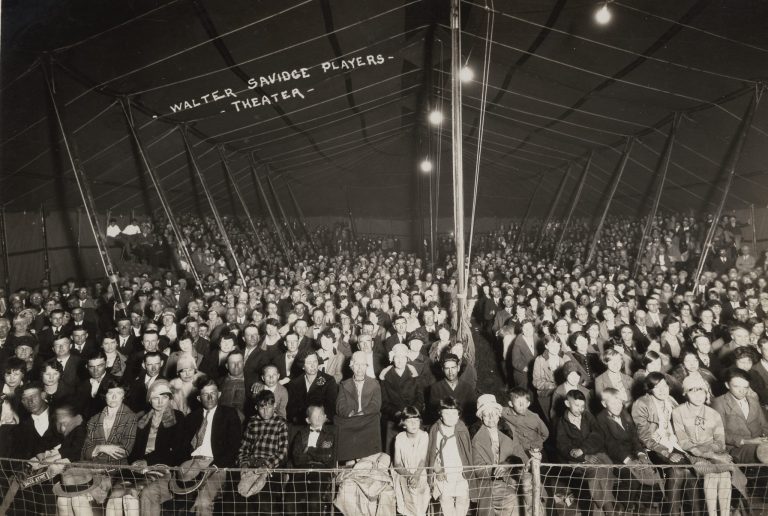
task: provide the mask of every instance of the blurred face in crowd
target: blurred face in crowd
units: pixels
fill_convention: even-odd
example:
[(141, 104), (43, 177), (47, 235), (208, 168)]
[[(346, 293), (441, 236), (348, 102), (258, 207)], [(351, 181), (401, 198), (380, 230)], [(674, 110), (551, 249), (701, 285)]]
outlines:
[(154, 377), (158, 375), (160, 371), (162, 365), (162, 361), (161, 357), (157, 356), (149, 356), (144, 358), (144, 365), (146, 372), (147, 376)]
[(55, 368), (50, 366), (46, 366), (42, 374), (41, 378), (42, 382), (45, 387), (52, 387), (58, 385), (59, 379), (60, 381), (61, 373)]
[(47, 407), (42, 392), (39, 388), (27, 388), (22, 391), (21, 400), (22, 404), (24, 407), (30, 414), (37, 415), (41, 414)]
[(279, 378), (279, 372), (277, 368), (273, 366), (268, 366), (263, 369), (262, 379), (265, 385), (270, 388), (274, 388), (278, 384)]
[(122, 403), (125, 395), (124, 389), (120, 387), (113, 387), (108, 390), (106, 394), (106, 403), (107, 407), (114, 409), (119, 407)]
[(145, 351), (149, 352), (153, 352), (158, 351), (159, 341), (159, 335), (155, 334), (144, 334), (142, 338), (142, 343)]
[(68, 356), (70, 352), (71, 346), (69, 339), (65, 338), (54, 340), (53, 346), (54, 352), (57, 358), (63, 358)]
[(317, 374), (319, 365), (318, 359), (316, 355), (313, 353), (304, 358), (304, 371), (307, 376), (314, 376)]
[(104, 358), (99, 357), (95, 357), (88, 360), (87, 365), (88, 372), (91, 378), (95, 379), (99, 379), (105, 374), (106, 370), (106, 362)]

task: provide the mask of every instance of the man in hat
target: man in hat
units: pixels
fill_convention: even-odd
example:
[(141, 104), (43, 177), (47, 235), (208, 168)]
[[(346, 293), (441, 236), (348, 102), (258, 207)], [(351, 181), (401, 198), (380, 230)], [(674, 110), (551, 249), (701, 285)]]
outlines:
[(194, 381), (201, 407), (189, 414), (181, 426), (179, 439), (180, 447), (180, 456), (187, 456), (192, 458), (182, 464), (177, 477), (161, 479), (151, 483), (141, 491), (140, 498), (141, 514), (160, 514), (161, 504), (173, 498), (173, 494), (197, 494), (193, 509), (198, 516), (210, 516), (213, 511), (213, 502), (218, 495), (226, 479), (226, 471), (217, 468), (234, 468), (237, 464), (237, 453), (240, 445), (241, 433), (241, 423), (236, 411), (230, 407), (218, 406), (220, 393), (214, 380), (204, 375)]

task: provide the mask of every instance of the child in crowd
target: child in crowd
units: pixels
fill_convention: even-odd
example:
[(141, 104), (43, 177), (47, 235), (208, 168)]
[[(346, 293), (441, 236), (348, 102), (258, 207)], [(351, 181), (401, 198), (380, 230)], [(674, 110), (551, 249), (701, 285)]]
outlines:
[(539, 452), (543, 449), (544, 442), (549, 438), (549, 431), (546, 425), (540, 417), (529, 409), (531, 402), (531, 393), (526, 389), (519, 387), (515, 387), (508, 390), (509, 399), (508, 406), (502, 412), (502, 420), (511, 427), (515, 434), (520, 440), (522, 446), (530, 458), (532, 451)]
[(442, 513), (446, 516), (463, 516), (467, 514), (470, 504), (468, 479), (472, 472), (467, 468), (472, 465), (472, 454), (470, 434), (466, 426), (460, 419), (460, 405), (454, 397), (447, 397), (440, 400), (438, 409), (439, 420), (433, 424), (429, 432), (429, 443), (427, 465), (432, 468), (430, 479), (433, 497), (440, 501)]
[(398, 512), (406, 516), (417, 516), (426, 514), (430, 498), (430, 493), (427, 477), (426, 465), (429, 446), (429, 436), (421, 427), (422, 422), (420, 410), (413, 406), (407, 406), (400, 412), (400, 425), (404, 430), (395, 437), (393, 474)]

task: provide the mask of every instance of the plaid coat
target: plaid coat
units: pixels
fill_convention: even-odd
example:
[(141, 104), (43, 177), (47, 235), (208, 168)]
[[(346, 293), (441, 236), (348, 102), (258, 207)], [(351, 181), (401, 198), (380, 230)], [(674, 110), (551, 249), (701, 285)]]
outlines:
[[(128, 457), (132, 451), (136, 437), (137, 421), (136, 415), (125, 405), (121, 404), (117, 411), (115, 421), (108, 438), (105, 437), (103, 425), (108, 409), (104, 408), (101, 412), (88, 420), (86, 431), (86, 437), (82, 452), (82, 460), (90, 462), (95, 462), (118, 465), (128, 464)], [(93, 456), (95, 446), (109, 444), (123, 447), (127, 453), (126, 457), (122, 459), (114, 459), (104, 454)]]

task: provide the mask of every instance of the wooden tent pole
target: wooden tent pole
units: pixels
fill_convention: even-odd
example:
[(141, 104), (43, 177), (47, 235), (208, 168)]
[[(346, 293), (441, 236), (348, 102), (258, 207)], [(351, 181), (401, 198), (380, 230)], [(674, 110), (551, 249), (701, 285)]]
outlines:
[(65, 150), (73, 172), (83, 205), (105, 273), (110, 283), (118, 312), (127, 316), (126, 308), (122, 298), (117, 272), (114, 267), (105, 242), (105, 235), (102, 231), (95, 209), (95, 203), (78, 155), (76, 145), (67, 130), (59, 108), (57, 98), (50, 75), (50, 61), (41, 66), (51, 102), (52, 109), (61, 135)]
[(40, 210), (41, 233), (43, 241), (44, 274), (45, 278), (50, 286), (51, 278), (49, 246), (46, 223), (47, 219), (44, 203), (41, 203)]
[(585, 183), (587, 178), (593, 155), (593, 151), (590, 151), (585, 164), (576, 190), (572, 198), (567, 216), (563, 223), (558, 240), (553, 251), (555, 259), (558, 255), (560, 246), (565, 236), (569, 224), (580, 198)]
[(303, 212), (291, 188), (290, 184), (286, 183), (287, 189), (301, 226), (311, 246), (315, 253), (317, 253), (318, 249), (315, 243), (312, 235), (307, 226)]
[(545, 175), (546, 174), (542, 174), (533, 192), (530, 197), (520, 225), (519, 230), (515, 238), (514, 248), (517, 249), (523, 238), (523, 233), (531, 212), (533, 204), (539, 190), (542, 185)]
[(673, 147), (679, 125), (680, 117), (679, 114), (674, 117), (659, 164), (659, 168), (657, 174), (659, 177), (653, 204), (643, 232), (635, 261), (633, 272), (633, 277), (637, 277), (641, 261), (646, 243), (650, 237), (664, 187), (671, 157)]
[(731, 147), (724, 170), (727, 175), (723, 193), (715, 215), (713, 219), (706, 239), (701, 254), (696, 271), (695, 279), (694, 292), (698, 290), (708, 253), (714, 239), (715, 232), (721, 216), (736, 173), (736, 168), (742, 153), (744, 143), (752, 122), (757, 103), (757, 94), (752, 96), (746, 112)]
[(251, 170), (254, 181), (275, 228), (278, 242), (282, 249), (285, 257), (289, 262), (292, 261), (291, 253), (289, 252), (289, 248), (278, 224), (274, 213), (265, 191), (258, 176), (256, 162), (252, 153), (249, 157), (251, 164)]
[(3, 250), (2, 254), (4, 278), (4, 285), (6, 292), (6, 296), (10, 295), (11, 291), (11, 286), (9, 264), (9, 248), (7, 235), (6, 214), (6, 208), (3, 204), (0, 208), (0, 244)]
[(462, 66), (461, 41), (461, 0), (451, 0), (450, 24), (451, 28), (451, 111), (452, 171), (454, 210), (454, 235), (456, 255), (457, 291), (457, 318), (455, 322), (458, 333), (457, 337), (460, 342), (464, 340), (464, 320), (466, 308), (467, 288), (465, 277), (464, 206), (463, 177), (463, 148), (462, 107), (462, 87), (460, 73)]
[(585, 265), (589, 266), (592, 261), (597, 250), (597, 247), (603, 227), (613, 199), (619, 185), (633, 146), (635, 140), (632, 136), (626, 138), (625, 148), (613, 178), (611, 186), (607, 196), (604, 208), (594, 233), (591, 245), (586, 260)]
[(154, 168), (151, 164), (147, 153), (136, 129), (130, 107), (130, 101), (125, 97), (121, 102), (121, 106), (132, 138), (141, 163), (151, 181), (176, 240), (176, 245), (183, 258), (188, 264), (190, 272), (194, 280), (196, 288), (199, 294), (203, 294), (203, 288), (201, 278), (187, 246), (184, 236), (179, 227), (171, 207), (168, 201), (157, 174)]
[(572, 163), (569, 162), (555, 194), (555, 196), (551, 204), (547, 214), (544, 220), (537, 240), (536, 247), (538, 247), (542, 243), (547, 230), (547, 227), (551, 222), (561, 198), (572, 168)]
[(229, 165), (229, 161), (225, 155), (223, 146), (219, 145), (217, 149), (227, 178), (233, 186), (235, 194), (243, 209), (250, 226), (253, 232), (253, 234), (264, 257), (267, 257), (267, 252), (263, 242), (261, 239), (253, 218), (237, 183), (234, 178)]
[(278, 195), (271, 176), (271, 171), (268, 165), (266, 165), (266, 177), (268, 185), (275, 203), (280, 214), (286, 225), (286, 231), (293, 245), (298, 252), (298, 242), (295, 234), (291, 226), (291, 223), (287, 216), (282, 203)]
[(191, 164), (201, 184), (217, 225), (223, 241), (232, 258), (236, 271), (242, 282), (243, 288), (247, 288), (247, 282), (241, 268), (240, 264), (217, 207), (211, 194), (203, 174), (199, 167), (188, 137), (186, 125), (180, 125), (179, 129)]

